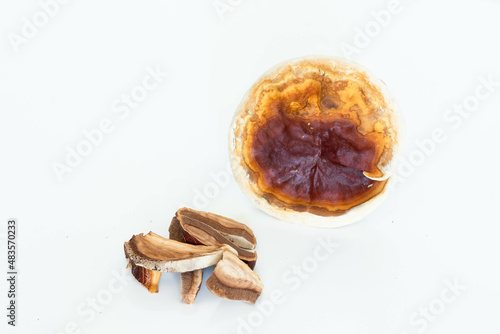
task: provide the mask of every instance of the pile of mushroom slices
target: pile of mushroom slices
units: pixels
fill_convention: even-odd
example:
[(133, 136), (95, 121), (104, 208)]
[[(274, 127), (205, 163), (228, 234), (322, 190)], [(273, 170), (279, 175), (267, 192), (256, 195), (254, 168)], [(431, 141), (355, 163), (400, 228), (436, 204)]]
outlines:
[(158, 293), (158, 285), (162, 272), (175, 272), (181, 274), (181, 301), (189, 304), (193, 303), (200, 288), (203, 278), (203, 269), (215, 265), (215, 269), (206, 282), (207, 288), (215, 295), (232, 300), (239, 300), (254, 304), (263, 291), (263, 284), (258, 276), (253, 270), (257, 260), (256, 245), (256, 239), (252, 231), (248, 226), (225, 217), (211, 213), (198, 211), (186, 207), (178, 210), (169, 227), (169, 239), (163, 237), (152, 232), (135, 235), (124, 244), (125, 255), (128, 260), (134, 277), (152, 293)]

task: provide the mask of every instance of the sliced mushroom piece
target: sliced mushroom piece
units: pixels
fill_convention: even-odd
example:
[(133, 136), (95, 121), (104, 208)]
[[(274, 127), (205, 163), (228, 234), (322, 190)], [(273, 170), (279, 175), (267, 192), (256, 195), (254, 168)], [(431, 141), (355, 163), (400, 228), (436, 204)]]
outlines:
[(188, 208), (182, 208), (177, 211), (176, 216), (180, 221), (182, 226), (188, 219), (192, 222), (197, 222), (209, 226), (218, 231), (239, 247), (246, 249), (254, 249), (257, 242), (252, 230), (246, 225), (226, 217), (211, 213), (196, 210)]
[(182, 273), (181, 274), (181, 302), (185, 302), (187, 304), (192, 304), (194, 301), (199, 291), (203, 278), (203, 269), (198, 270)]
[(154, 293), (158, 293), (158, 285), (162, 272), (150, 270), (140, 266), (135, 265), (133, 262), (129, 262), (129, 266), (131, 266), (131, 270), (133, 275), (136, 279), (139, 282), (145, 287), (147, 288), (149, 292)]
[(209, 246), (188, 244), (169, 239), (164, 238), (152, 232), (145, 234), (134, 235), (129, 241), (124, 244), (125, 255), (134, 265), (143, 267), (148, 270), (167, 272), (185, 272), (205, 268), (216, 264), (222, 257), (224, 251), (234, 252), (236, 255), (236, 251), (227, 245)]
[(212, 274), (209, 278), (206, 283), (207, 288), (214, 294), (220, 297), (232, 300), (241, 300), (251, 304), (255, 303), (257, 299), (261, 294), (264, 286), (257, 274), (254, 272), (234, 254), (229, 252), (224, 252), (222, 260), (218, 262)]
[[(203, 277), (203, 269), (198, 269), (198, 270), (182, 273), (180, 273), (181, 277), (181, 301), (188, 304), (192, 304), (196, 297), (201, 285)], [(181, 242), (185, 242), (179, 220), (174, 216), (169, 227), (169, 238)]]
[(173, 217), (171, 221), (171, 223), (169, 227), (169, 239), (170, 239), (181, 242), (185, 242), (182, 229), (181, 229), (179, 220), (175, 217)]
[(238, 252), (238, 256), (253, 269), (256, 263), (257, 257), (257, 253), (253, 250), (256, 246), (256, 239), (252, 231), (248, 226), (225, 217), (211, 213), (199, 211), (187, 208), (182, 208), (177, 211), (176, 216), (182, 230), (184, 239), (190, 243), (208, 245), (219, 245), (226, 244), (232, 247)]

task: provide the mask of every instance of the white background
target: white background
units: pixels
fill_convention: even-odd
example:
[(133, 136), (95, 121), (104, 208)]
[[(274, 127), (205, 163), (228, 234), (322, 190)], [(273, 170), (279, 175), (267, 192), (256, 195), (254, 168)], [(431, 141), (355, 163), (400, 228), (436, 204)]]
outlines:
[[(378, 31), (372, 11), (387, 10), (389, 1), (231, 1), (233, 9), (219, 16), (212, 1), (112, 0), (69, 1), (16, 51), (10, 41), (41, 8), (38, 1), (2, 1), (0, 7), (0, 169), (1, 269), (6, 272), (6, 224), (8, 217), (18, 218), (18, 328), (6, 326), (7, 284), (3, 278), (0, 283), (2, 332), (15, 333), (126, 333), (156, 331), (160, 333), (384, 333), (499, 333), (500, 290), (498, 192), (500, 97), (499, 1), (419, 1), (401, 0), (399, 12), (391, 16), (389, 24)], [(246, 90), (266, 69), (288, 58), (313, 54), (344, 56), (341, 45), (361, 46), (350, 58), (369, 68), (387, 84), (401, 104), (407, 127), (404, 179), (377, 210), (362, 221), (343, 228), (326, 230), (278, 221), (253, 207), (231, 178), (229, 184), (214, 187), (214, 174), (223, 179), (228, 162), (227, 133), (233, 112)], [(257, 235), (259, 260), (255, 269), (266, 286), (257, 306), (224, 300), (213, 295), (203, 286), (193, 306), (179, 303), (179, 274), (163, 274), (157, 294), (150, 294), (134, 280), (123, 286), (113, 278), (126, 265), (122, 244), (134, 234), (151, 231), (167, 236), (168, 223), (180, 205), (197, 206), (247, 223)], [(83, 131), (97, 128), (102, 119), (112, 119), (114, 128), (60, 183), (52, 167), (55, 162), (65, 163), (68, 147), (74, 148), (84, 139)], [(169, 76), (125, 117), (113, 112), (113, 103), (142, 83), (147, 67), (160, 68)], [(325, 261), (317, 262), (312, 255), (320, 240), (334, 240), (339, 246)], [(448, 280), (464, 287), (449, 304), (440, 299)], [(438, 128), (445, 132), (446, 141), (428, 146), (425, 156), (417, 142), (427, 141)], [(264, 312), (262, 305), (278, 290), (283, 292), (283, 302)], [(488, 98), (474, 98), (476, 89), (487, 92), (480, 79), (497, 81)], [(296, 288), (292, 267), (305, 265), (310, 272)], [(476, 101), (467, 118), (446, 111)], [(366, 46), (360, 44), (357, 35), (366, 28), (372, 29)], [(88, 303), (99, 297), (107, 303), (94, 313)], [(419, 315), (431, 306), (428, 320)], [(109, 293), (110, 282), (115, 288), (121, 291)]]

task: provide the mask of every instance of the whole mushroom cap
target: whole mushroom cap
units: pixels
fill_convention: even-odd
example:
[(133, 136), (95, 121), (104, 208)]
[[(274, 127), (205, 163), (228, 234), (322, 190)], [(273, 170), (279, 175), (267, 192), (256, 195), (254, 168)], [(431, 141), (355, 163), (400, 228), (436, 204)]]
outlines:
[(310, 56), (288, 60), (270, 69), (258, 79), (243, 98), (234, 115), (229, 134), (229, 148), (232, 171), (239, 186), (254, 205), (276, 218), (287, 221), (323, 227), (337, 227), (360, 220), (379, 205), (386, 196), (392, 176), (396, 168), (404, 135), (404, 130), (399, 106), (385, 84), (362, 66), (348, 60), (336, 57)]

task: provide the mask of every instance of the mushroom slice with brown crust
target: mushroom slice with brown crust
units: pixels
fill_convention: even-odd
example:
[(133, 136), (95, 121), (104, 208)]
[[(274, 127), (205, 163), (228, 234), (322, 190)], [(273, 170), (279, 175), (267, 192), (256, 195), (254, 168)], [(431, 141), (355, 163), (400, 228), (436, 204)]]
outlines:
[(164, 238), (150, 231), (147, 235), (142, 234), (134, 235), (129, 241), (124, 244), (125, 255), (133, 265), (140, 266), (148, 270), (167, 272), (185, 272), (205, 268), (216, 264), (222, 257), (223, 251), (228, 251), (236, 253), (231, 247), (227, 245), (209, 246), (188, 244), (169, 239)]
[[(198, 269), (198, 270), (182, 273), (180, 273), (181, 277), (181, 301), (188, 304), (192, 304), (196, 297), (202, 282), (203, 276), (203, 269)], [(169, 238), (181, 242), (185, 242), (179, 220), (175, 217), (173, 217), (169, 229)]]
[(219, 261), (212, 274), (209, 278), (206, 283), (207, 288), (214, 294), (220, 297), (232, 300), (241, 300), (251, 304), (255, 303), (257, 299), (261, 294), (264, 286), (257, 274), (254, 272), (234, 254), (229, 252), (224, 252), (223, 259)]
[(194, 301), (197, 295), (203, 280), (203, 268), (198, 270), (182, 273), (181, 274), (181, 302), (188, 304), (192, 304)]
[(162, 272), (150, 270), (140, 266), (135, 265), (133, 262), (128, 262), (131, 269), (133, 275), (136, 279), (139, 282), (145, 287), (147, 288), (149, 292), (154, 293), (158, 293), (158, 284), (161, 277)]
[(183, 232), (180, 226), (180, 224), (179, 220), (175, 217), (173, 217), (171, 221), (171, 223), (169, 227), (169, 239), (170, 239), (181, 242), (185, 242), (185, 240), (183, 236)]
[(177, 211), (176, 216), (182, 230), (184, 239), (190, 243), (208, 245), (219, 245), (226, 244), (235, 249), (238, 253), (239, 258), (249, 265), (253, 269), (256, 263), (257, 257), (257, 253), (253, 250), (256, 246), (256, 239), (251, 229), (246, 225), (225, 217), (211, 213), (199, 211), (187, 208), (182, 208)]

